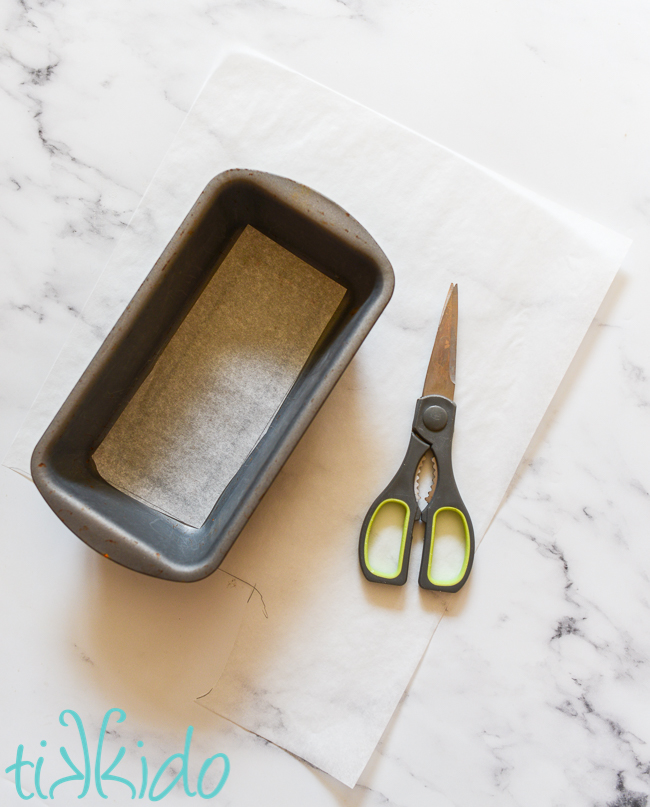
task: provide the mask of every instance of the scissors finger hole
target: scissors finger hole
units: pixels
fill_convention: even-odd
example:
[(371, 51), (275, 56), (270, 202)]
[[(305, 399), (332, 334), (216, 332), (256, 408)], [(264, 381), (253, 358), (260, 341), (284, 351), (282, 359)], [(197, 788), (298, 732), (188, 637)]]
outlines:
[(366, 564), (372, 573), (384, 578), (390, 579), (398, 576), (402, 567), (404, 556), (404, 549), (410, 514), (408, 505), (401, 501), (394, 498), (381, 503), (375, 512), (369, 524), (365, 542), (365, 556)]
[(462, 512), (453, 507), (439, 509), (435, 514), (433, 526), (433, 538), (431, 546), (428, 570), (428, 578), (433, 584), (449, 586), (458, 583), (465, 573), (469, 557), (469, 532), (467, 522)]

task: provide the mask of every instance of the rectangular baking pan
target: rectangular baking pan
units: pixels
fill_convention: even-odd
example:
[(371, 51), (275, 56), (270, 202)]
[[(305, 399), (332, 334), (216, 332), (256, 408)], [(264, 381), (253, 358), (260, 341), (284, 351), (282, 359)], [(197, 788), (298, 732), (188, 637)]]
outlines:
[[(204, 578), (217, 568), (255, 508), (389, 300), (395, 283), (392, 268), (378, 245), (355, 219), (322, 195), (288, 179), (261, 172), (239, 169), (219, 174), (207, 186), (35, 447), (31, 464), (32, 479), (53, 511), (74, 533), (97, 552), (133, 570), (161, 578), (189, 582)], [(92, 455), (137, 390), (230, 249), (248, 224), (346, 288), (346, 296), (264, 435), (214, 505), (208, 519), (198, 528), (190, 527), (110, 486), (98, 473)]]

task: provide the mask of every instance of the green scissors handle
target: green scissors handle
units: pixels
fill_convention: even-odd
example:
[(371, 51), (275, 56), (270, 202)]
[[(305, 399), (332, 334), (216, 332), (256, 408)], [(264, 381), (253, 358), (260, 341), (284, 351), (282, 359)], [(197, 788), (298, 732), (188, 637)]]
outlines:
[[(454, 402), (440, 395), (426, 395), (417, 401), (410, 442), (404, 460), (395, 476), (369, 509), (362, 526), (359, 545), (359, 558), (363, 574), (370, 581), (393, 585), (403, 585), (407, 579), (413, 528), (416, 518), (425, 523), (425, 534), (419, 584), (423, 589), (456, 592), (463, 586), (470, 574), (474, 555), (474, 534), (471, 519), (457, 489), (452, 467), (451, 451), (456, 409)], [(373, 523), (383, 507), (393, 504), (403, 509), (401, 542), (395, 572), (388, 575), (372, 567), (369, 561), (369, 544)], [(447, 510), (456, 514), (462, 522), (464, 535), (464, 555), (460, 570), (451, 578), (437, 578), (433, 566), (436, 523), (439, 515)], [(434, 455), (438, 470), (436, 487), (431, 501), (421, 512), (416, 499), (414, 481), (420, 461), (429, 448)]]

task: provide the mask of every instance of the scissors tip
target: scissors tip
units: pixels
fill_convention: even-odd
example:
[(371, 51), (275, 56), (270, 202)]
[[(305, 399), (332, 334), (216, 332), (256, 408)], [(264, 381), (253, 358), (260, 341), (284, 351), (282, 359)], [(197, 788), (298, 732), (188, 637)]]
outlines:
[(447, 309), (451, 302), (453, 307), (457, 307), (458, 293), (458, 283), (451, 283), (448, 292), (442, 311), (441, 320), (443, 319), (447, 311)]

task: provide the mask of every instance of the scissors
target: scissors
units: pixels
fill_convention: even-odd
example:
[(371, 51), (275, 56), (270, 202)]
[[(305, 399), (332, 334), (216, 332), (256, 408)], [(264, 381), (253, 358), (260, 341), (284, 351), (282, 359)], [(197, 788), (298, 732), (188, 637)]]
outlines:
[[(423, 589), (454, 592), (462, 587), (470, 574), (474, 553), (474, 532), (469, 514), (459, 494), (452, 470), (451, 453), (456, 407), (454, 402), (458, 308), (458, 287), (452, 284), (447, 295), (426, 375), (422, 396), (417, 400), (410, 442), (403, 462), (392, 480), (371, 506), (363, 522), (359, 545), (359, 555), (362, 571), (369, 581), (402, 586), (407, 578), (414, 522), (421, 519), (425, 526), (422, 560), (418, 583)], [(456, 521), (464, 546), (464, 555), (459, 570), (457, 562), (451, 573), (441, 573), (433, 564), (437, 522), (443, 523), (450, 518)], [(394, 509), (403, 520), (398, 554), (395, 540), (389, 548), (389, 563), (373, 564), (371, 560), (374, 539), (373, 526), (380, 523), (383, 508)], [(426, 504), (421, 510), (416, 497), (416, 489), (425, 458), (429, 450), (435, 461), (433, 479), (435, 485), (426, 498)]]

